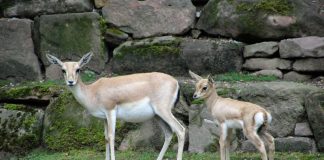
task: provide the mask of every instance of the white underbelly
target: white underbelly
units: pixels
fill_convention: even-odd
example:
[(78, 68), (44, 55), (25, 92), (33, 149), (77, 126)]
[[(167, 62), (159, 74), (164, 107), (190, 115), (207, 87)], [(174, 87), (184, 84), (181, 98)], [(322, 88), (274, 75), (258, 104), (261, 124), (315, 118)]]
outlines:
[(138, 122), (142, 122), (150, 119), (154, 117), (155, 113), (151, 105), (150, 106), (150, 102), (149, 98), (145, 98), (141, 100), (135, 102), (118, 105), (117, 106), (117, 118), (127, 122), (133, 122), (137, 123)]
[(225, 120), (225, 124), (226, 124), (228, 128), (235, 128), (239, 129), (243, 128), (244, 122), (241, 120)]

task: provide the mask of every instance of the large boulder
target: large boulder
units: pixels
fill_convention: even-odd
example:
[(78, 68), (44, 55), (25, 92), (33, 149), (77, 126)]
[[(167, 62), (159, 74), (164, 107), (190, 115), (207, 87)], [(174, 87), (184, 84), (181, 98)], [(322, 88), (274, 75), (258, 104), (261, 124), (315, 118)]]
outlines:
[(164, 135), (162, 130), (157, 123), (158, 122), (151, 120), (153, 121), (147, 121), (141, 124), (139, 128), (131, 131), (126, 134), (118, 149), (123, 151), (125, 150), (129, 150), (152, 149), (159, 150), (162, 148), (164, 141)]
[(150, 37), (159, 35), (172, 34), (182, 34), (189, 30), (193, 24), (195, 19), (195, 8), (190, 0), (160, 0), (140, 1), (118, 0), (110, 0), (105, 6), (102, 10), (103, 15), (107, 22), (112, 24), (125, 32), (132, 34), (134, 38), (139, 38)]
[(76, 1), (66, 0), (34, 0), (14, 1), (10, 1), (7, 0), (0, 2), (1, 8), (5, 17), (33, 17), (37, 15), (44, 14), (66, 13), (69, 12), (84, 12), (91, 11), (93, 7), (92, 6), (91, 0), (80, 0)]
[[(304, 152), (308, 153), (311, 152), (315, 152), (317, 151), (314, 139), (309, 138), (305, 137), (289, 137), (285, 138), (276, 138), (275, 141), (275, 147), (276, 151), (281, 152)], [(256, 149), (252, 143), (248, 140), (243, 142), (241, 148), (242, 151), (256, 151)]]
[(297, 71), (306, 72), (323, 72), (324, 70), (324, 58), (308, 58), (304, 59), (300, 59), (296, 60), (293, 64), (293, 70)]
[(4, 18), (0, 20), (0, 61), (1, 65), (0, 70), (0, 79), (5, 80), (17, 81), (30, 80), (41, 80), (41, 72), (40, 65), (34, 51), (34, 46), (32, 36), (32, 27), (33, 23), (31, 20), (23, 19), (8, 19)]
[(122, 44), (114, 50), (114, 53), (112, 67), (113, 72), (120, 74), (124, 74), (138, 72), (145, 72), (156, 71), (168, 73), (173, 75), (182, 76), (187, 75), (188, 69), (194, 70), (194, 72), (206, 74), (212, 73), (235, 72), (239, 72), (241, 69), (243, 60), (241, 55), (244, 44), (230, 40), (199, 40), (178, 38), (170, 36), (150, 38), (140, 40), (128, 41)]
[(295, 125), (301, 118), (305, 116), (305, 107), (304, 109), (305, 98), (308, 93), (316, 91), (320, 91), (321, 89), (313, 86), (300, 84), (301, 83), (287, 82), (260, 82), (258, 83), (250, 83), (242, 84), (238, 85), (239, 89), (238, 95), (239, 99), (257, 104), (269, 110), (273, 118), (272, 122), (270, 126), (270, 131), (274, 137), (284, 137), (289, 136), (294, 134)]
[(170, 36), (166, 36), (164, 37), (149, 38), (144, 40), (132, 41), (128, 41), (122, 44), (114, 50), (113, 55), (112, 72), (119, 74), (125, 74), (139, 72), (145, 72), (156, 71), (168, 73), (176, 75), (181, 75), (187, 72), (184, 61), (182, 60), (180, 55), (181, 53), (180, 47), (181, 39)]
[(212, 116), (208, 113), (207, 108), (203, 105), (192, 105), (194, 106), (190, 106), (194, 109), (189, 112), (189, 127), (188, 125), (189, 133), (189, 146), (188, 151), (191, 152), (198, 153), (202, 153), (208, 151), (214, 151), (218, 150), (219, 146), (218, 142), (220, 134), (220, 130), (217, 126), (212, 120)]
[(243, 61), (242, 56), (242, 52), (244, 44), (243, 43), (231, 40), (225, 40), (221, 39), (215, 40), (203, 40), (189, 39), (185, 39), (181, 44), (182, 53), (181, 56), (185, 60), (187, 68), (199, 74), (211, 74), (229, 72), (237, 72), (241, 71)]
[(24, 153), (34, 148), (37, 148), (41, 143), (42, 129), (42, 125), (44, 113), (41, 109), (30, 109), (23, 105), (11, 104), (4, 104), (4, 106), (0, 106), (0, 150), (5, 151), (17, 153)]
[(277, 42), (260, 42), (262, 43), (258, 43), (250, 45), (245, 46), (244, 49), (243, 55), (245, 58), (250, 57), (268, 57), (274, 55), (278, 50), (279, 49), (278, 44)]
[(308, 94), (306, 98), (305, 107), (307, 112), (309, 123), (312, 129), (319, 151), (323, 152), (324, 150), (324, 124), (323, 126), (324, 118), (324, 94), (323, 90), (319, 92), (312, 92)]
[(274, 70), (278, 69), (283, 70), (288, 70), (292, 68), (292, 61), (278, 58), (249, 58), (251, 59), (247, 59), (243, 65), (243, 69), (244, 68), (248, 70)]
[(219, 0), (210, 0), (202, 10), (201, 17), (198, 21), (197, 28), (201, 29), (210, 34), (237, 38), (246, 41), (256, 41), (268, 39), (281, 39), (286, 37), (317, 36), (324, 36), (324, 31), (322, 27), (324, 24), (324, 18), (320, 9), (321, 5), (321, 1), (295, 0), (241, 0), (237, 1)]
[(66, 150), (82, 148), (92, 146), (90, 148), (103, 149), (105, 144), (104, 131), (104, 124), (103, 120), (92, 117), (83, 107), (78, 104), (71, 93), (65, 91), (55, 100), (46, 108), (45, 112), (43, 140), (46, 147), (53, 150), (58, 150), (62, 151)]
[(324, 37), (317, 37), (313, 36), (311, 37), (307, 37), (291, 39), (288, 39), (280, 41), (279, 45), (280, 51), (280, 57), (283, 58), (295, 58), (314, 57), (324, 57)]
[[(38, 46), (39, 50), (40, 58), (45, 66), (47, 72), (51, 64), (48, 61), (45, 55), (48, 53), (56, 56), (63, 61), (70, 60), (77, 61), (85, 54), (91, 51), (95, 54), (92, 59), (86, 67), (98, 73), (102, 72), (105, 66), (105, 62), (107, 61), (108, 57), (101, 35), (99, 23), (99, 14), (93, 12), (91, 13), (75, 13), (67, 14), (45, 15), (41, 16), (37, 21), (36, 25), (38, 26), (37, 35), (38, 33)], [(57, 66), (54, 70), (61, 70)], [(53, 67), (51, 71), (53, 71)]]

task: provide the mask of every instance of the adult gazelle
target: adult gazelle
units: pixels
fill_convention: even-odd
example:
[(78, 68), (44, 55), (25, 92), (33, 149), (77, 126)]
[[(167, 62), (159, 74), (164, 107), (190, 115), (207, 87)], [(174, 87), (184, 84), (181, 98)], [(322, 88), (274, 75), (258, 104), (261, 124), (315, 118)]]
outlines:
[(82, 57), (80, 61), (76, 62), (63, 62), (54, 56), (47, 54), (48, 60), (52, 63), (60, 66), (64, 75), (66, 85), (73, 94), (76, 100), (94, 116), (100, 118), (105, 119), (106, 155), (106, 160), (110, 159), (115, 160), (114, 144), (116, 120), (117, 118), (128, 122), (142, 122), (154, 118), (156, 118), (164, 133), (165, 137), (164, 144), (157, 159), (162, 160), (163, 157), (171, 141), (173, 132), (175, 132), (178, 138), (178, 149), (177, 160), (181, 160), (182, 156), (185, 137), (185, 129), (173, 115), (172, 116), (171, 110), (175, 104), (179, 95), (179, 86), (177, 80), (171, 76), (166, 74), (154, 72), (150, 73), (144, 73), (121, 76), (109, 78), (101, 78), (91, 84), (87, 85), (83, 83), (80, 77), (80, 69), (89, 62), (93, 54), (89, 53)]

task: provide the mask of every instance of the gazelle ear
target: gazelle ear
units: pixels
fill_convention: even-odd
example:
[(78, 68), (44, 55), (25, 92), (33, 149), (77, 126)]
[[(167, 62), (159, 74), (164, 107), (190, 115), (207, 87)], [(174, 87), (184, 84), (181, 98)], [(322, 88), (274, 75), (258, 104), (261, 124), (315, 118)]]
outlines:
[(199, 80), (204, 79), (202, 77), (196, 74), (190, 70), (189, 71), (190, 76), (196, 80), (197, 81), (201, 81)]
[(93, 54), (94, 53), (90, 52), (88, 53), (81, 58), (79, 62), (79, 64), (80, 68), (87, 64), (91, 59), (91, 58)]
[(49, 54), (46, 54), (46, 56), (48, 60), (50, 63), (58, 65), (62, 67), (63, 64), (61, 60), (60, 60), (54, 56)]
[(214, 80), (213, 79), (209, 74), (207, 78), (210, 83), (214, 84)]

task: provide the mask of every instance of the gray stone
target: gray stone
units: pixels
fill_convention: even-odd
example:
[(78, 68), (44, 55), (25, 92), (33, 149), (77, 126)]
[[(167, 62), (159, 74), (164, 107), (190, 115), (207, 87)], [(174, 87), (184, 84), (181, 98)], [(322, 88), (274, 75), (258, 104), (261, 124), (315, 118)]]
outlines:
[(32, 27), (33, 23), (31, 20), (23, 19), (10, 19), (2, 18), (0, 21), (0, 65), (1, 63), (0, 72), (0, 79), (13, 81), (40, 80), (41, 78), (41, 72), (40, 65), (34, 51), (34, 46), (32, 38)]
[(259, 82), (257, 83), (246, 83), (238, 85), (235, 85), (232, 87), (237, 89), (238, 91), (237, 95), (240, 100), (251, 102), (259, 105), (270, 111), (272, 117), (272, 122), (269, 129), (270, 133), (275, 137), (285, 137), (294, 134), (295, 125), (305, 114), (305, 110), (304, 105), (305, 101), (305, 97), (308, 93), (316, 91), (320, 91), (322, 89), (309, 85), (304, 85), (299, 83), (289, 82)]
[(121, 143), (118, 149), (119, 150), (123, 151), (128, 150), (133, 150), (141, 148), (142, 149), (158, 149), (162, 148), (162, 146), (164, 142), (164, 135), (161, 129), (155, 121), (147, 121), (142, 124), (141, 125), (139, 129), (131, 131), (125, 135), (125, 137)]
[(279, 70), (262, 70), (260, 71), (255, 72), (251, 75), (255, 75), (257, 76), (261, 75), (266, 76), (274, 76), (280, 79), (282, 79), (283, 75), (283, 73)]
[(282, 40), (279, 44), (280, 56), (282, 58), (295, 58), (314, 57), (324, 57), (324, 37), (318, 37), (312, 36), (314, 37), (306, 37), (291, 39)]
[(174, 75), (182, 75), (187, 73), (186, 64), (181, 58), (180, 44), (182, 40), (171, 36), (166, 36), (160, 37), (151, 38), (135, 41), (127, 41), (116, 48), (113, 52), (112, 71), (118, 74), (126, 74), (138, 72), (150, 72), (155, 71), (167, 73)]
[(252, 59), (247, 59), (243, 65), (243, 69), (244, 68), (248, 70), (273, 70), (277, 69), (284, 70), (288, 70), (292, 68), (292, 62), (288, 60), (276, 58), (250, 58)]
[[(213, 121), (213, 119), (207, 109), (205, 105), (193, 105), (191, 107), (192, 109), (189, 113), (189, 146), (188, 151), (191, 152), (196, 153), (200, 153), (208, 151), (215, 151), (219, 150), (219, 144), (220, 128)], [(231, 137), (232, 139), (231, 150), (235, 150), (236, 149), (238, 144), (235, 132)]]
[[(315, 142), (313, 139), (304, 137), (288, 137), (286, 138), (276, 138), (275, 141), (275, 147), (276, 151), (281, 152), (304, 152), (308, 153), (309, 152), (315, 152), (317, 151), (316, 147)], [(244, 151), (250, 151), (248, 152), (254, 151), (252, 152), (256, 151), (256, 150), (253, 144), (248, 140), (242, 143), (241, 150)]]
[(66, 13), (69, 12), (84, 12), (91, 11), (93, 7), (92, 8), (92, 4), (90, 0), (77, 0), (79, 1), (63, 0), (58, 1), (56, 0), (27, 0), (23, 1), (11, 1), (8, 3), (2, 5), (6, 5), (4, 8), (4, 16), (7, 17), (33, 17), (37, 15), (44, 14)]
[(309, 123), (305, 122), (301, 123), (297, 123), (295, 128), (294, 135), (297, 136), (313, 136), (312, 130), (311, 129), (309, 125)]
[(164, 35), (169, 34), (182, 34), (189, 30), (193, 24), (195, 19), (195, 8), (192, 4), (190, 0), (160, 0), (140, 1), (118, 0), (111, 0), (103, 7), (102, 12), (104, 17), (107, 21), (127, 33), (131, 33), (134, 38), (140, 38), (156, 36)]
[(250, 45), (245, 46), (243, 54), (245, 58), (250, 57), (267, 57), (271, 56), (278, 51), (279, 47), (277, 42), (261, 42), (263, 43), (258, 43)]
[[(298, 37), (315, 35), (318, 36), (324, 36), (324, 32), (323, 28), (324, 22), (324, 17), (320, 11), (322, 5), (320, 1), (299, 0), (289, 1), (279, 1), (272, 3), (262, 1), (250, 0), (239, 1), (217, 0), (210, 0), (202, 11), (201, 16), (197, 23), (197, 28), (205, 31), (210, 34), (236, 38), (245, 41), (252, 41), (272, 39), (281, 39), (285, 37)], [(267, 5), (267, 7), (263, 6)]]
[[(39, 146), (41, 141), (42, 126), (43, 118), (44, 114), (42, 110), (33, 109), (29, 109), (25, 106), (13, 104), (6, 104), (2, 110), (0, 107), (0, 150), (3, 151), (13, 152), (17, 153), (26, 152), (30, 150)], [(7, 107), (9, 109), (3, 109)]]
[(324, 58), (310, 58), (306, 59), (300, 59), (296, 60), (293, 64), (293, 70), (297, 71), (310, 72), (323, 72), (324, 70)]
[(323, 90), (321, 91), (313, 92), (309, 93), (305, 99), (306, 100), (305, 105), (306, 110), (307, 112), (309, 123), (312, 129), (318, 148), (320, 152), (323, 152), (324, 150), (324, 124), (323, 126), (324, 118), (324, 94)]
[(100, 15), (96, 13), (92, 12), (90, 13), (76, 13), (66, 14), (46, 15), (40, 16), (39, 20), (36, 21), (39, 26), (38, 34), (39, 38), (38, 44), (39, 48), (40, 58), (45, 66), (46, 68), (51, 65), (48, 61), (45, 55), (48, 53), (56, 56), (63, 61), (72, 60), (77, 61), (85, 54), (91, 51), (94, 55), (88, 65), (85, 66), (85, 67), (98, 73), (102, 73), (104, 69), (108, 56), (102, 39), (100, 30), (99, 25), (99, 21)]
[(224, 39), (216, 40), (202, 40), (190, 39), (186, 39), (181, 43), (182, 52), (181, 56), (185, 61), (188, 68), (196, 73), (201, 74), (211, 74), (229, 72), (237, 72), (241, 71), (243, 61), (242, 56), (242, 51), (244, 44), (236, 41), (230, 40), (222, 40)]
[(303, 81), (307, 81), (311, 79), (311, 76), (310, 75), (306, 75), (298, 73), (294, 71), (291, 71), (285, 74), (283, 79), (285, 80), (292, 81), (300, 81), (298, 82)]

